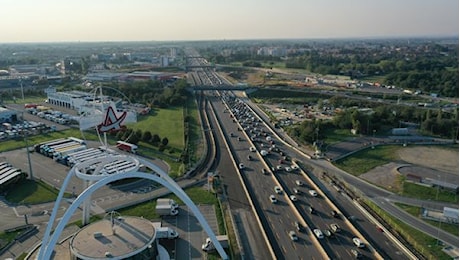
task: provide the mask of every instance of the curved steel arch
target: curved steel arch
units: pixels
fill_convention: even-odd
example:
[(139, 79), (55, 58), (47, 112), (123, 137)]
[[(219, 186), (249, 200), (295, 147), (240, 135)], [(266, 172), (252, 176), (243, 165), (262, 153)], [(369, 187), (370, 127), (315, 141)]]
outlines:
[(58, 239), (64, 228), (75, 211), (82, 202), (91, 196), (91, 194), (108, 183), (127, 178), (140, 178), (152, 180), (166, 187), (181, 199), (192, 211), (213, 243), (220, 256), (224, 259), (229, 259), (222, 246), (218, 241), (215, 235), (203, 216), (191, 199), (186, 194), (178, 184), (173, 180), (157, 166), (145, 160), (139, 159), (142, 163), (156, 172), (156, 174), (137, 172), (132, 172), (110, 175), (94, 183), (87, 188), (77, 197), (66, 211), (52, 235), (50, 236), (52, 227), (57, 215), (58, 206), (63, 197), (65, 188), (67, 186), (70, 179), (76, 173), (73, 167), (63, 183), (63, 187), (60, 191), (47, 227), (38, 256), (38, 260), (46, 259), (50, 259), (53, 251)]

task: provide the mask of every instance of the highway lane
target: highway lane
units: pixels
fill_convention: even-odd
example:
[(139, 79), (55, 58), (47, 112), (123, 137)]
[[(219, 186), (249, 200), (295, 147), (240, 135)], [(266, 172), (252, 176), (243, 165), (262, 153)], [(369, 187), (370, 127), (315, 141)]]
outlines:
[[(242, 240), (243, 251), (246, 259), (271, 259), (267, 245), (264, 240), (256, 220), (253, 211), (244, 191), (239, 177), (238, 176), (239, 172), (234, 167), (228, 148), (225, 144), (226, 143), (225, 136), (220, 134), (219, 125), (212, 113), (210, 106), (205, 108), (208, 113), (210, 127), (213, 131), (215, 139), (217, 155), (215, 159), (215, 165), (217, 165), (215, 171), (220, 177), (225, 193), (224, 199), (228, 201), (231, 211), (235, 218), (242, 227), (249, 227), (251, 228), (238, 229), (239, 235)], [(207, 98), (214, 99), (214, 95), (211, 95)]]
[[(372, 223), (355, 207), (350, 200), (343, 200), (343, 196), (337, 195), (336, 192), (331, 192), (332, 199), (339, 202), (335, 204), (343, 211), (346, 216), (355, 216), (360, 221), (355, 221), (353, 224), (367, 237), (383, 256), (389, 255), (391, 258), (404, 259), (405, 256), (399, 247), (398, 247)], [(298, 159), (306, 163), (315, 169), (317, 177), (318, 177), (322, 171), (333, 172), (337, 169), (328, 162), (321, 160), (309, 160), (305, 155), (301, 154), (290, 146), (286, 146), (286, 149), (290, 151), (291, 154), (296, 155)], [(262, 117), (264, 121), (269, 119), (248, 99), (242, 99), (247, 103), (256, 111), (258, 115)], [(378, 194), (388, 194), (387, 191), (374, 187), (369, 187), (370, 185), (366, 183), (366, 186)], [(358, 179), (358, 178), (342, 172), (341, 177), (346, 175), (346, 181), (351, 178)], [(316, 184), (319, 178), (316, 178)], [(323, 188), (325, 185), (320, 184)], [(362, 185), (359, 186), (361, 190)]]
[[(274, 249), (282, 258), (289, 259), (301, 258), (306, 256), (310, 256), (317, 259), (323, 259), (321, 253), (310, 240), (307, 234), (298, 234), (300, 239), (296, 242), (291, 241), (288, 235), (289, 230), (295, 230), (293, 224), (297, 219), (293, 216), (297, 214), (285, 214), (293, 211), (288, 198), (285, 194), (281, 194), (276, 195), (278, 202), (276, 205), (270, 202), (269, 195), (275, 195), (274, 188), (276, 182), (271, 175), (262, 175), (261, 170), (266, 167), (254, 153), (249, 150), (250, 144), (248, 139), (242, 136), (242, 132), (237, 130), (238, 126), (230, 117), (228, 113), (224, 113), (226, 108), (221, 101), (214, 101), (213, 104), (220, 117), (223, 128), (227, 130), (227, 134), (233, 131), (235, 136), (231, 138), (231, 144), (237, 154), (236, 158), (238, 163), (245, 163), (245, 168), (240, 171), (242, 175), (247, 181), (248, 189), (253, 197), (253, 201), (256, 201), (261, 210), (261, 217), (264, 221), (264, 225), (267, 227), (266, 231), (269, 236)], [(253, 156), (254, 160), (248, 161), (247, 156), (249, 155)], [(276, 247), (277, 243), (279, 246), (278, 250)]]
[[(255, 144), (258, 150), (273, 148), (271, 154), (265, 157), (269, 165), (275, 169), (274, 175), (285, 191), (289, 195), (293, 195), (293, 187), (296, 187), (296, 180), (300, 180), (304, 183), (309, 183), (309, 180), (302, 175), (297, 170), (285, 171), (286, 167), (292, 166), (290, 158), (292, 155), (287, 153), (288, 149), (283, 143), (274, 136), (267, 138), (263, 135), (259, 136), (256, 134), (263, 133), (270, 133), (269, 129), (265, 128), (263, 124), (255, 125), (252, 121), (249, 127), (247, 123), (242, 124), (242, 130), (246, 132), (257, 140)], [(304, 195), (297, 195), (298, 201), (294, 202), (299, 210), (301, 216), (308, 224), (311, 230), (317, 228), (323, 231), (330, 228), (330, 224), (338, 222), (336, 218), (331, 219), (330, 214), (332, 210), (326, 202), (325, 204), (322, 198), (309, 195), (308, 190), (313, 189), (313, 185), (309, 185), (311, 188), (301, 187), (296, 188), (302, 190)], [(330, 238), (319, 238), (318, 240), (331, 258), (340, 258), (346, 256), (352, 257), (351, 250), (356, 248), (352, 242), (352, 238), (359, 235), (347, 229), (346, 225), (340, 225), (343, 231)], [(244, 107), (238, 104), (233, 105), (238, 109), (235, 116), (241, 121), (244, 118), (252, 117)], [(368, 257), (372, 257), (372, 251), (360, 250), (360, 252)], [(310, 206), (315, 209), (316, 214), (310, 214)], [(299, 219), (290, 221), (292, 230), (294, 221), (299, 221)], [(285, 154), (283, 156), (279, 151), (274, 149), (278, 149)], [(281, 166), (280, 170), (276, 169)]]

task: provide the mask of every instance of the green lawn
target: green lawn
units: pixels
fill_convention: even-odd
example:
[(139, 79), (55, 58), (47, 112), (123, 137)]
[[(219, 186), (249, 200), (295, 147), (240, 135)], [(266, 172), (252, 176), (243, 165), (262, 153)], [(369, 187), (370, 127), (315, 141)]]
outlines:
[(453, 203), (458, 203), (459, 199), (458, 194), (447, 191), (440, 189), (439, 192), (437, 188), (423, 186), (409, 182), (404, 182), (402, 194), (401, 195), (406, 197), (410, 197), (425, 200), (432, 200)]
[(406, 224), (400, 220), (390, 215), (370, 201), (365, 202), (381, 217), (389, 224), (391, 225), (394, 230), (400, 234), (413, 246), (423, 255), (428, 259), (453, 259), (442, 251), (442, 245), (439, 245), (437, 239), (427, 235), (424, 233)]
[[(146, 202), (126, 208), (117, 211), (122, 215), (137, 216), (141, 216), (145, 218), (150, 220), (154, 219), (158, 219), (160, 217), (155, 213), (156, 199), (151, 201)], [(191, 199), (195, 204), (208, 204), (213, 205), (217, 203), (217, 199), (214, 194), (209, 192), (205, 190), (201, 187), (192, 187), (185, 190), (186, 193)], [(180, 206), (185, 204), (180, 200), (173, 193), (165, 197), (174, 199)]]
[(400, 146), (393, 145), (389, 146), (376, 146), (374, 150), (370, 148), (358, 152), (334, 163), (336, 166), (347, 172), (356, 176), (360, 175), (367, 172), (375, 167), (383, 165), (392, 161), (396, 160), (396, 152), (399, 147)]
[[(58, 188), (55, 188), (43, 182), (39, 181), (26, 180), (21, 183), (14, 189), (9, 190), (6, 198), (9, 202), (21, 204), (37, 204), (56, 200), (57, 196), (59, 192)], [(71, 194), (66, 194), (65, 195), (70, 198)]]
[(438, 227), (445, 231), (457, 236), (459, 235), (459, 228), (458, 224), (452, 224), (444, 223), (436, 221), (424, 219), (421, 218), (421, 207), (413, 206), (400, 203), (395, 203), (396, 205), (410, 214), (432, 225), (433, 226)]
[(355, 135), (353, 135), (349, 129), (326, 129), (321, 131), (323, 131), (322, 135), (323, 134), (325, 137), (325, 139), (324, 140), (327, 145), (330, 145), (336, 143), (341, 142), (350, 137), (355, 137)]
[(184, 124), (183, 107), (172, 107), (174, 108), (160, 109), (153, 109), (153, 116), (148, 116), (140, 117), (137, 123), (128, 125), (128, 126), (136, 131), (139, 129), (143, 131), (141, 132), (149, 131), (153, 134), (158, 134), (162, 140), (165, 137), (167, 137), (169, 141), (168, 147), (169, 146), (182, 150), (184, 146)]

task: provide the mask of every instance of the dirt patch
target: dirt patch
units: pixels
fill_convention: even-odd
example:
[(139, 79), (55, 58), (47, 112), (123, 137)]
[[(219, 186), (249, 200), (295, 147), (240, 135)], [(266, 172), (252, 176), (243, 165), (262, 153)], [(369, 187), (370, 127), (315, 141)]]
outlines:
[(420, 172), (424, 169), (431, 172), (436, 171), (459, 175), (459, 154), (458, 150), (429, 146), (413, 146), (415, 147), (400, 148), (397, 153), (398, 157), (397, 161), (393, 162), (377, 167), (362, 175), (360, 177), (383, 188), (396, 192), (401, 191), (401, 174), (398, 170), (398, 167), (405, 165), (405, 173), (412, 173), (411, 170), (415, 173)]
[(361, 175), (360, 177), (385, 189), (390, 190), (394, 192), (399, 192), (402, 188), (402, 184), (400, 180), (401, 175), (397, 170), (397, 168), (402, 165), (400, 164), (392, 162), (375, 168), (366, 173)]
[(398, 155), (400, 159), (406, 162), (416, 165), (455, 174), (459, 174), (459, 154), (458, 150), (429, 146), (422, 147), (421, 145), (416, 147), (410, 147), (403, 149), (398, 150)]

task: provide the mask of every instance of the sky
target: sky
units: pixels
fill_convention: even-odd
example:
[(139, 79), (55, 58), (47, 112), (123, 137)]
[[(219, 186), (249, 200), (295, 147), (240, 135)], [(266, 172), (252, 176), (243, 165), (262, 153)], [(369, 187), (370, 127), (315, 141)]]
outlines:
[(77, 0), (0, 0), (0, 42), (39, 42), (112, 41), (164, 41), (266, 39), (306, 39), (329, 38), (421, 37), (459, 36), (459, 0), (268, 0)]

